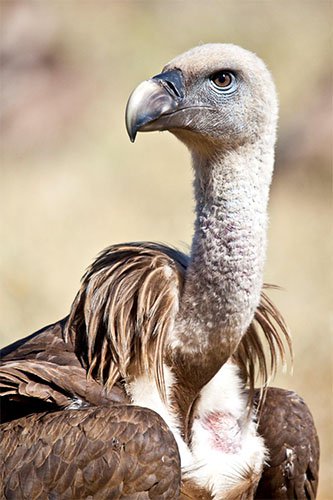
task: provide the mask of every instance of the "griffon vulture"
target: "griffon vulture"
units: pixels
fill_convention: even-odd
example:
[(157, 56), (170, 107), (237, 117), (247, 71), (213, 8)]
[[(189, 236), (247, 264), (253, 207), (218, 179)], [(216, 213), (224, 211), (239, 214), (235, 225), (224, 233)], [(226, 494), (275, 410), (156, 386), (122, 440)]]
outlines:
[[(169, 62), (160, 74), (140, 84), (131, 95), (126, 110), (127, 131), (133, 142), (138, 131), (168, 130), (184, 143), (191, 152), (194, 175), (196, 214), (191, 252), (188, 257), (172, 248), (150, 243), (124, 244), (107, 248), (87, 271), (68, 317), (4, 349), (1, 372), (1, 391), (3, 402), (2, 444), (3, 448), (2, 482), (4, 498), (81, 498), (172, 499), (179, 498), (212, 499), (283, 498), (315, 498), (318, 478), (319, 444), (311, 414), (299, 395), (280, 389), (269, 388), (261, 394), (254, 390), (255, 366), (263, 377), (264, 384), (290, 340), (281, 316), (262, 290), (267, 228), (267, 206), (273, 166), (277, 116), (277, 99), (271, 76), (262, 61), (252, 53), (233, 45), (209, 44), (192, 49)], [(261, 335), (267, 343), (269, 354), (266, 360)]]

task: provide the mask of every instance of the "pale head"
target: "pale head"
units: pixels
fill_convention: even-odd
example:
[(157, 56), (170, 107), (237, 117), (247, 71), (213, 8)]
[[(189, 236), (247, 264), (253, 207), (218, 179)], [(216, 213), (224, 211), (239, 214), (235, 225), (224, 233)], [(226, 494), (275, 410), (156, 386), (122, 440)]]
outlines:
[[(211, 145), (224, 148), (232, 148), (249, 143), (255, 142), (260, 138), (269, 138), (274, 144), (277, 115), (277, 101), (275, 89), (270, 73), (260, 58), (245, 49), (229, 44), (206, 44), (192, 49), (176, 57), (164, 67), (162, 73), (143, 83), (133, 93), (127, 106), (127, 121), (129, 133), (135, 122), (137, 126), (135, 131), (168, 130), (193, 148), (199, 140), (201, 147)], [(159, 107), (154, 104), (159, 103)]]

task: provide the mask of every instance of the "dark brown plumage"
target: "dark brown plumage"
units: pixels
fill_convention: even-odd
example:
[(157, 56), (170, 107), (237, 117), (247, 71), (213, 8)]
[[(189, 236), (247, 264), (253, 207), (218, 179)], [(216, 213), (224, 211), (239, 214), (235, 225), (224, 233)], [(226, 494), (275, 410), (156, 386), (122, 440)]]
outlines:
[(269, 388), (263, 405), (259, 423), (259, 432), (264, 438), (270, 453), (270, 457), (264, 471), (256, 493), (256, 499), (315, 499), (317, 494), (319, 469), (319, 440), (311, 413), (302, 398), (294, 392), (276, 388)]
[[(112, 247), (104, 251), (86, 273), (80, 290), (74, 302), (70, 316), (2, 350), (2, 365), (0, 371), (1, 416), (3, 437), (4, 481), (8, 499), (11, 491), (15, 498), (38, 498), (37, 493), (40, 489), (64, 495), (67, 487), (86, 495), (91, 494), (91, 483), (81, 478), (81, 468), (92, 475), (97, 463), (100, 464), (102, 453), (91, 463), (95, 442), (90, 435), (75, 428), (75, 436), (69, 437), (73, 428), (68, 424), (78, 412), (78, 421), (87, 423), (92, 417), (96, 420), (96, 432), (108, 431), (110, 437), (102, 449), (108, 463), (100, 473), (106, 477), (101, 480), (101, 498), (108, 492), (117, 491), (119, 476), (112, 470), (119, 467), (112, 441), (123, 429), (144, 414), (149, 421), (151, 414), (154, 423), (145, 436), (152, 440), (152, 433), (156, 431), (155, 461), (161, 454), (161, 445), (172, 440), (154, 412), (135, 410), (132, 417), (130, 401), (124, 389), (117, 351), (111, 351), (113, 340), (115, 350), (122, 335), (137, 331), (136, 325), (118, 330), (118, 339), (109, 338), (109, 333), (113, 331), (105, 316), (110, 297), (114, 297), (118, 282), (116, 278), (121, 275), (123, 288), (129, 291), (131, 317), (141, 321), (136, 293), (131, 274), (124, 272), (135, 263), (137, 285), (162, 265), (172, 265), (180, 284), (184, 278), (188, 257), (172, 249), (154, 244), (134, 244)], [(280, 485), (279, 498), (292, 498), (283, 495), (292, 483), (287, 474), (289, 461), (286, 455), (286, 442), (294, 451), (292, 457), (297, 456), (297, 487), (297, 498), (303, 498), (299, 492), (311, 483), (312, 492), (316, 491), (318, 476), (318, 450), (314, 425), (306, 406), (297, 395), (278, 389), (269, 388), (263, 404), (259, 428), (270, 451), (274, 468), (267, 467), (259, 484), (260, 498), (275, 498), (276, 484)], [(270, 367), (266, 362), (258, 328), (253, 323), (234, 357), (244, 366), (244, 375), (251, 387), (254, 382), (254, 368), (259, 360), (263, 377), (270, 373)], [(276, 350), (284, 348), (277, 329), (284, 326), (279, 314), (264, 295), (255, 320), (260, 322), (270, 348), (273, 366), (276, 362)], [(52, 481), (47, 479), (46, 467), (55, 467), (57, 453), (51, 450), (62, 439), (61, 473)], [(87, 462), (81, 467), (77, 453), (65, 444), (67, 439), (77, 440), (85, 450)], [(128, 344), (128, 352), (123, 352), (124, 359), (133, 360), (140, 351), (140, 342), (133, 337)], [(49, 437), (47, 465), (37, 467), (38, 459), (44, 453), (40, 433), (46, 432)], [(87, 328), (85, 310), (99, 333), (99, 343), (88, 342), (86, 337), (96, 331)], [(198, 498), (198, 487), (185, 481), (183, 488), (183, 498)], [(86, 353), (89, 345), (93, 345), (98, 361), (94, 366), (100, 367), (87, 376), (89, 361), (95, 358)], [(156, 339), (148, 337), (145, 343), (148, 353), (156, 348)], [(107, 376), (112, 365), (119, 367), (111, 385)], [(297, 444), (300, 434), (308, 447), (305, 454)], [(22, 489), (22, 485), (28, 476), (36, 479), (37, 486), (30, 484)], [(170, 467), (179, 471), (178, 460), (170, 455)], [(15, 449), (19, 449), (15, 469), (10, 458)], [(110, 350), (103, 359), (99, 358), (104, 342)], [(28, 437), (17, 438), (19, 428), (26, 429)], [(148, 475), (148, 465), (142, 461), (141, 475)], [(312, 474), (311, 481), (301, 484), (304, 473)], [(139, 460), (143, 449), (133, 447), (132, 451)], [(174, 470), (168, 472), (168, 477), (173, 474), (175, 486), (179, 478)], [(163, 308), (163, 297), (168, 291), (162, 287), (162, 296), (159, 306)], [(138, 434), (142, 433), (143, 424), (138, 419)], [(260, 400), (259, 392), (255, 391), (255, 405)], [(24, 454), (28, 446), (37, 453)], [(160, 281), (155, 282), (156, 298), (158, 294)], [(111, 498), (119, 498), (118, 493), (112, 493)], [(112, 271), (116, 266), (118, 272), (115, 276)], [(142, 446), (149, 446), (143, 438)], [(105, 480), (112, 472), (112, 480)], [(147, 315), (154, 321), (153, 317), (148, 310)], [(160, 356), (164, 356), (162, 344)], [(177, 498), (171, 495), (164, 498)]]
[[(182, 290), (189, 257), (173, 248), (152, 243), (113, 245), (103, 251), (86, 273), (83, 279), (81, 288), (73, 303), (69, 317), (3, 349), (2, 354), (1, 384), (0, 389), (2, 396), (8, 398), (8, 405), (20, 405), (16, 392), (22, 397), (37, 398), (55, 408), (64, 408), (81, 400), (94, 405), (104, 401), (101, 397), (117, 402), (121, 401), (117, 383), (122, 380), (127, 379), (134, 368), (144, 372), (150, 368), (159, 388), (164, 386), (162, 361), (165, 354), (165, 336), (177, 297), (174, 292), (174, 282)], [(244, 380), (253, 392), (257, 366), (263, 385), (267, 382), (268, 376), (276, 369), (278, 353), (284, 359), (284, 346), (282, 334), (291, 350), (290, 338), (285, 324), (279, 312), (263, 291), (261, 301), (252, 323), (233, 357), (241, 368)], [(165, 265), (172, 269), (167, 282), (161, 278)], [(265, 339), (270, 355), (268, 361), (262, 340)], [(182, 395), (179, 404), (181, 405), (186, 395)], [(109, 389), (101, 393), (101, 387)], [(149, 293), (149, 301), (144, 293)]]
[(76, 499), (88, 498), (101, 499), (112, 498), (169, 499), (178, 497), (180, 486), (180, 462), (176, 443), (172, 434), (162, 419), (155, 413), (148, 409), (132, 406), (109, 405), (77, 410), (70, 410), (51, 413), (45, 412), (28, 416), (1, 426), (2, 457), (4, 461), (1, 480), (2, 487), (1, 498), (29, 499), (46, 498)]

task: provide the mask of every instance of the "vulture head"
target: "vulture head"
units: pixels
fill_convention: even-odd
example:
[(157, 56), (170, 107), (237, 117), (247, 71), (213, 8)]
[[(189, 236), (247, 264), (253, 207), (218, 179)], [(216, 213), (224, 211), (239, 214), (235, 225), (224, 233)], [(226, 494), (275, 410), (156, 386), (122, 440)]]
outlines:
[(175, 58), (165, 66), (161, 73), (142, 83), (134, 90), (127, 105), (126, 118), (127, 130), (133, 142), (138, 131), (168, 130), (174, 134), (192, 149), (233, 148), (248, 143), (253, 143), (262, 135), (267, 136), (268, 130), (274, 142), (277, 113), (277, 100), (273, 81), (263, 62), (254, 54), (242, 48), (229, 44), (208, 44), (194, 48)]

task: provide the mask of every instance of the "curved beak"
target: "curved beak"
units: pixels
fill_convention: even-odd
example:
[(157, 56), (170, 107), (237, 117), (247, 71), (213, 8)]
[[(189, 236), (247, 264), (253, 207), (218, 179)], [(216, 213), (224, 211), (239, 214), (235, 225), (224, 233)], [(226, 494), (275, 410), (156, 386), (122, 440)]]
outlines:
[(139, 131), (166, 130), (165, 123), (163, 126), (163, 121), (159, 120), (163, 116), (170, 115), (178, 109), (184, 98), (184, 86), (182, 74), (180, 70), (171, 70), (155, 76), (151, 79), (143, 82), (132, 92), (128, 101), (125, 114), (127, 131), (131, 141), (134, 142), (137, 132)]

